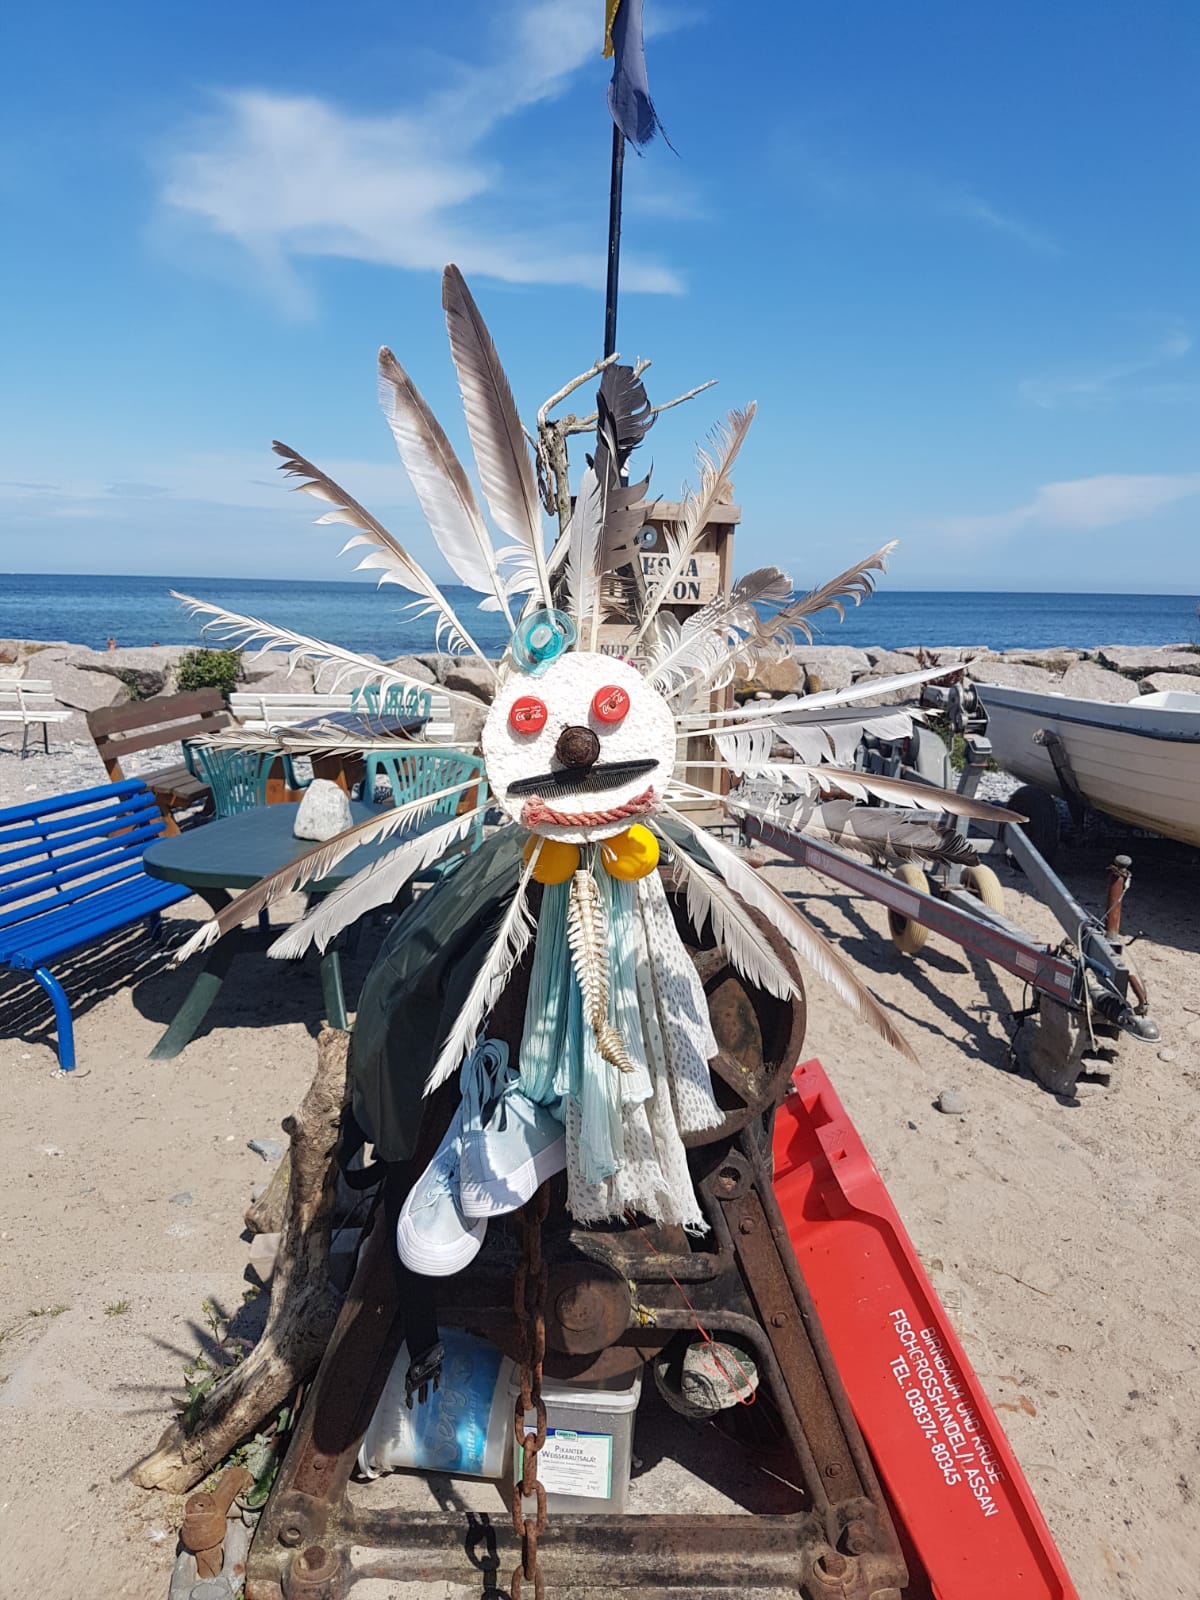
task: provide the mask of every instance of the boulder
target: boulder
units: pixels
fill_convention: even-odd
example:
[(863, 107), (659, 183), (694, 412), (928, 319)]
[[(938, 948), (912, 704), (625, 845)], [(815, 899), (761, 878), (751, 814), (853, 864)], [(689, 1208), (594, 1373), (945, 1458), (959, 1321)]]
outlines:
[(1200, 694), (1200, 680), (1191, 674), (1165, 671), (1153, 673), (1139, 680), (1136, 686), (1142, 694), (1165, 692), (1176, 692)]
[(495, 693), (495, 679), (491, 670), (475, 657), (465, 658), (454, 658), (445, 675), (443, 683), (447, 689), (471, 695), (489, 706)]
[(804, 689), (805, 671), (799, 661), (792, 657), (781, 661), (763, 663), (756, 668), (751, 682), (755, 688), (775, 694), (786, 694), (800, 692)]
[(896, 653), (909, 657), (918, 657), (923, 655), (930, 658), (929, 664), (934, 664), (932, 657), (939, 663), (953, 662), (960, 663), (980, 658), (989, 658), (994, 654), (986, 644), (976, 646), (939, 646), (935, 647), (913, 646), (896, 647)]
[(1037, 666), (1056, 673), (1066, 672), (1073, 663), (1084, 659), (1085, 651), (1062, 647), (1033, 649), (1007, 649), (1002, 652), (1003, 659), (1016, 663)]
[(429, 658), (408, 655), (396, 658), (388, 663), (393, 669), (419, 682), (435, 685), (440, 682), (436, 671), (428, 665)]
[(864, 651), (870, 663), (869, 672), (863, 676), (892, 676), (913, 671), (917, 667), (912, 655), (900, 652), (873, 647), (869, 647)]
[[(859, 702), (866, 710), (870, 707), (903, 704), (915, 705), (920, 701), (922, 687), (919, 683), (903, 689), (895, 689), (872, 695), (871, 699)], [(874, 681), (882, 682), (894, 676), (893, 671), (868, 673), (854, 680), (856, 688), (868, 686)], [(913, 662), (908, 660), (908, 669), (913, 671)]]
[(56, 651), (46, 651), (26, 662), (24, 676), (49, 681), (56, 698), (61, 704), (75, 710), (86, 712), (123, 703), (129, 698), (129, 690), (126, 684), (113, 676), (86, 669), (65, 658)]
[(240, 687), (261, 694), (307, 694), (313, 691), (313, 676), (308, 668), (298, 665), (289, 673), (286, 666), (286, 656), (277, 652), (272, 652), (248, 663), (244, 657)]
[(77, 649), (69, 658), (70, 664), (92, 673), (103, 674), (120, 679), (137, 699), (145, 699), (173, 691), (175, 665), (188, 647), (175, 645), (120, 648), (101, 652)]
[(1095, 653), (1102, 665), (1137, 678), (1159, 671), (1169, 671), (1200, 675), (1200, 651), (1178, 646), (1144, 647), (1129, 646), (1102, 646)]
[(970, 677), (980, 683), (1044, 693), (1058, 691), (1061, 678), (1043, 669), (993, 657), (974, 662), (970, 668)]
[(6, 641), (0, 640), (0, 666), (8, 667), (15, 666), (19, 658), (18, 641)]
[(1064, 695), (1119, 704), (1138, 698), (1138, 685), (1132, 679), (1107, 670), (1093, 662), (1082, 661), (1071, 664), (1058, 684), (1058, 691)]
[(853, 647), (835, 646), (811, 646), (802, 644), (796, 649), (795, 658), (803, 668), (810, 692), (848, 688), (855, 677), (871, 670), (871, 663), (865, 651)]

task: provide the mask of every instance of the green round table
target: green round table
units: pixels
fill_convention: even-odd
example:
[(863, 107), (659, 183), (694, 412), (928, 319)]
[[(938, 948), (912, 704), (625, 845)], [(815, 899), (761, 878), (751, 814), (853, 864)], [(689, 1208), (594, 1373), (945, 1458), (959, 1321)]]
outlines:
[[(157, 840), (144, 851), (143, 865), (149, 876), (188, 887), (205, 900), (215, 916), (233, 901), (231, 890), (246, 889), (311, 848), (316, 841), (296, 838), (293, 832), (298, 802), (259, 807)], [(181, 1007), (149, 1055), (152, 1060), (177, 1057), (194, 1036), (222, 986), (235, 957), (253, 945), (254, 935), (239, 925), (209, 949)], [(329, 892), (396, 846), (399, 838), (421, 832), (420, 825), (358, 847), (321, 880), (303, 886), (304, 892), (317, 895)], [(346, 1029), (347, 1021), (339, 952), (336, 941), (322, 953), (320, 968), (326, 1019), (332, 1027)], [(377, 808), (353, 801), (349, 807), (355, 824), (378, 814)], [(429, 826), (446, 819), (434, 816), (423, 825)]]

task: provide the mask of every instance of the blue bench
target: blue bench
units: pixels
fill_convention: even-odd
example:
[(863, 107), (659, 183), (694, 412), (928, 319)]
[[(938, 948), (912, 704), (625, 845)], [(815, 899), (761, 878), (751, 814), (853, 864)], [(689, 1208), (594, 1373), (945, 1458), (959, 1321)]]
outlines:
[(141, 857), (146, 845), (162, 834), (166, 825), (152, 792), (139, 780), (124, 781), (0, 810), (0, 968), (30, 972), (51, 999), (56, 1020), (60, 1069), (70, 1072), (76, 1065), (70, 1004), (60, 983), (48, 969), (49, 962), (146, 918), (157, 933), (161, 910), (189, 896), (188, 888), (152, 879), (144, 870)]

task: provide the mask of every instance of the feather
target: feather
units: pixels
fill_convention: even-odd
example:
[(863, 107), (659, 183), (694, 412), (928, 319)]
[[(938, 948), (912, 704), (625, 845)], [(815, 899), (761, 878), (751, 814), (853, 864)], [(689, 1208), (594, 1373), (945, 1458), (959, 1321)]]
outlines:
[(539, 839), (519, 880), (513, 899), (498, 928), (495, 941), (473, 983), (456, 1021), (446, 1038), (425, 1086), (425, 1095), (430, 1094), (453, 1075), (474, 1043), (481, 1028), (534, 933), (535, 923), (527, 904), (528, 886), (541, 849)]
[[(299, 664), (309, 664), (317, 677), (324, 667), (333, 667), (333, 677), (326, 679), (326, 688), (331, 693), (350, 678), (362, 683), (397, 684), (423, 692), (430, 688), (429, 684), (389, 666), (317, 639), (215, 605), (176, 591), (170, 591), (171, 597), (181, 602), (191, 617), (206, 616), (210, 619), (201, 625), (205, 632), (212, 631), (225, 642), (242, 649), (255, 645), (258, 654), (273, 650), (287, 651), (289, 673)], [(475, 697), (444, 689), (438, 692), (466, 708), (478, 710), (479, 702)]]
[(886, 572), (887, 558), (896, 547), (897, 541), (890, 541), (879, 550), (828, 582), (765, 618), (758, 618), (756, 638), (764, 644), (772, 644), (789, 652), (794, 642), (792, 634), (801, 633), (811, 642), (812, 632), (808, 619), (823, 610), (832, 609), (844, 620), (846, 602), (858, 604), (874, 590), (873, 571)]
[(699, 489), (686, 495), (684, 521), (666, 535), (666, 542), (670, 558), (667, 570), (656, 582), (647, 599), (646, 608), (630, 646), (636, 646), (645, 635), (650, 623), (697, 546), (715, 506), (732, 498), (731, 469), (755, 415), (756, 406), (752, 401), (745, 410), (730, 412), (725, 425), (715, 429), (710, 440), (712, 454), (700, 450), (697, 459), (702, 473)]
[(949, 664), (878, 679), (862, 679), (846, 688), (801, 695), (788, 695), (770, 702), (748, 702), (740, 707), (685, 713), (686, 719), (691, 724), (724, 720), (731, 723), (757, 721), (783, 726), (785, 722), (822, 722), (827, 710), (907, 689), (961, 671), (961, 665)]
[(805, 792), (833, 793), (856, 800), (876, 798), (896, 806), (942, 812), (988, 822), (1023, 822), (1025, 818), (1008, 809), (923, 782), (867, 773), (855, 768), (843, 768), (828, 764), (772, 763), (746, 772), (747, 777), (760, 777), (769, 772), (774, 781), (776, 773), (784, 775), (776, 781), (791, 784)]
[(655, 419), (645, 388), (631, 366), (614, 363), (605, 368), (601, 376), (597, 397), (597, 450), (607, 450), (618, 477), (624, 475), (630, 454), (641, 444)]
[(474, 752), (480, 742), (420, 738), (402, 733), (389, 734), (382, 731), (351, 736), (344, 728), (293, 729), (282, 725), (262, 730), (255, 730), (233, 725), (227, 729), (191, 738), (189, 744), (218, 749), (258, 750), (296, 756), (350, 757), (375, 753), (408, 754), (425, 750)]
[(473, 786), (479, 779), (470, 776), (437, 792), (385, 810), (302, 852), (243, 892), (213, 918), (202, 924), (173, 957), (178, 964), (199, 950), (203, 950), (277, 900), (325, 877), (347, 856), (362, 845), (384, 838), (404, 826), (416, 823), (436, 804)]
[(493, 597), (512, 628), (514, 623), (489, 532), (465, 472), (445, 434), (415, 385), (386, 346), (379, 353), (380, 401), (410, 481), (442, 555), (463, 585)]
[(861, 805), (849, 800), (817, 801), (808, 795), (790, 803), (776, 798), (759, 805), (739, 794), (724, 797), (724, 809), (736, 815), (750, 815), (791, 831), (826, 838), (836, 844), (883, 860), (927, 860), (960, 865), (975, 865), (979, 858), (967, 838), (937, 812), (919, 817), (910, 812)]
[(280, 959), (296, 959), (314, 943), (322, 953), (339, 933), (368, 911), (391, 903), (403, 887), (418, 873), (442, 856), (454, 844), (470, 831), (488, 809), (487, 804), (455, 817), (413, 839), (403, 840), (393, 851), (375, 861), (320, 900), (269, 947), (268, 955)]
[(583, 635), (585, 619), (590, 617), (595, 604), (600, 552), (600, 538), (604, 520), (603, 489), (594, 469), (590, 467), (582, 474), (568, 530), (568, 544), (564, 577), (564, 595), (579, 636)]
[(446, 643), (453, 653), (467, 648), (496, 676), (496, 670), (469, 633), (437, 585), (386, 528), (326, 474), (277, 440), (272, 449), (283, 458), (282, 472), (302, 480), (295, 488), (333, 505), (334, 509), (317, 518), (318, 524), (341, 523), (361, 530), (347, 541), (341, 552), (364, 546), (368, 551), (355, 570), (376, 569), (382, 573), (378, 582), (395, 584), (421, 597), (409, 608), (419, 617), (433, 614), (439, 618), (436, 631), (438, 644)]
[(685, 814), (667, 808), (667, 814), (693, 837), (724, 882), (749, 905), (763, 912), (804, 962), (838, 994), (856, 1016), (868, 1023), (888, 1044), (913, 1061), (917, 1058), (874, 995), (863, 984), (846, 958), (798, 912), (794, 905), (749, 867), (731, 849), (690, 821)]
[(511, 593), (536, 588), (547, 608), (554, 606), (543, 541), (541, 504), (532, 460), (509, 384), (489, 332), (458, 268), (449, 264), (443, 274), (442, 301), (468, 429), (483, 491), (494, 521), (514, 547), (501, 553), (500, 561), (516, 553), (523, 564), (507, 585)]
[(609, 1019), (609, 961), (608, 932), (596, 882), (590, 870), (582, 869), (574, 872), (569, 893), (566, 934), (573, 969), (581, 994), (583, 1015), (590, 1025), (600, 1057), (623, 1072), (633, 1071), (633, 1067), (619, 1032)]
[(703, 867), (698, 860), (673, 842), (669, 835), (655, 827), (656, 832), (667, 845), (683, 877), (688, 916), (698, 933), (702, 934), (706, 921), (711, 921), (714, 938), (724, 947), (732, 964), (749, 982), (780, 999), (803, 998), (802, 991), (760, 928), (737, 897), (718, 875)]
[(746, 635), (759, 624), (755, 605), (775, 600), (790, 592), (790, 580), (777, 567), (766, 567), (750, 572), (736, 582), (729, 596), (719, 595), (690, 616), (681, 627), (664, 612), (659, 620), (668, 626), (651, 659), (650, 681), (667, 695), (678, 694), (710, 683), (720, 688), (723, 667), (734, 671)]

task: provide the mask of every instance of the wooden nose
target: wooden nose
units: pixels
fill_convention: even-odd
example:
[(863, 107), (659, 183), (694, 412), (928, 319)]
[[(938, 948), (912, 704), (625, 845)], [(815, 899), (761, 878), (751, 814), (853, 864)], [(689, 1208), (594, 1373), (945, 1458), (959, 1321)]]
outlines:
[(579, 725), (569, 725), (563, 729), (556, 743), (555, 754), (559, 762), (565, 767), (577, 770), (587, 769), (595, 763), (600, 752), (600, 744), (596, 733), (588, 727)]

